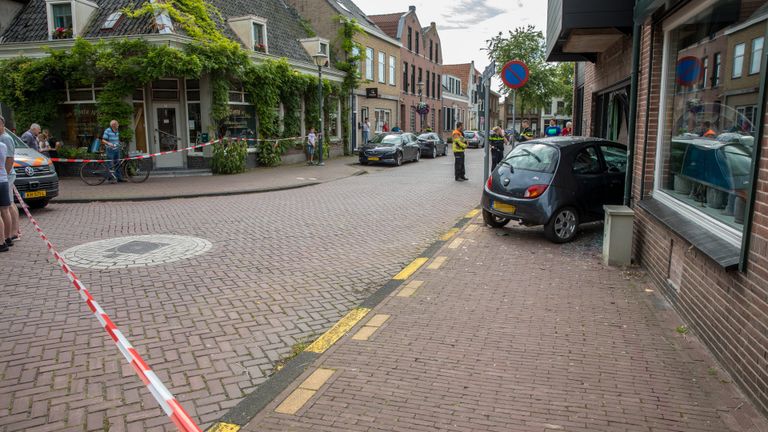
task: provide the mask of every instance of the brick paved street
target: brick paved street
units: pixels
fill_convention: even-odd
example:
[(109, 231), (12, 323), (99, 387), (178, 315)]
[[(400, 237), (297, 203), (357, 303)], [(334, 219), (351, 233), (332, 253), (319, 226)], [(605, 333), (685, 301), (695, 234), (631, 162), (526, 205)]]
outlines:
[(752, 432), (768, 430), (766, 422), (738, 392), (692, 335), (683, 335), (674, 330), (681, 324), (658, 293), (648, 290), (641, 273), (607, 268), (600, 265), (600, 225), (591, 227), (575, 243), (559, 246), (542, 241), (541, 230), (517, 227), (495, 230), (481, 226), (479, 215), (404, 284), (366, 317), (253, 420), (243, 431), (562, 431), (675, 431)]
[[(260, 194), (133, 203), (54, 204), (34, 214), (59, 251), (94, 241), (126, 236), (161, 234), (199, 237), (212, 243), (212, 249), (194, 258), (156, 266), (110, 270), (74, 269), (94, 296), (192, 416), (205, 427), (263, 382), (272, 371), (275, 362), (290, 353), (293, 344), (323, 333), (352, 307), (375, 291), (479, 201), (481, 152), (473, 151), (468, 155), (470, 183), (453, 182), (451, 157), (427, 160), (397, 168), (369, 167), (369, 174), (302, 189)], [(170, 431), (175, 429), (58, 268), (49, 261), (44, 245), (24, 222), (25, 237), (0, 259), (0, 431)]]

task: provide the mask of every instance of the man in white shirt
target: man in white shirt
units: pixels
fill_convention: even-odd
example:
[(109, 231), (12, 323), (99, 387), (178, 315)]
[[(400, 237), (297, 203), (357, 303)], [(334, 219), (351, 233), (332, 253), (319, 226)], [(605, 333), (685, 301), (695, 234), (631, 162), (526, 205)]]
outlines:
[(19, 213), (13, 205), (14, 201), (13, 186), (16, 178), (16, 174), (13, 166), (15, 155), (15, 145), (13, 140), (10, 135), (6, 133), (5, 126), (5, 119), (0, 115), (0, 142), (4, 143), (6, 147), (6, 158), (10, 160), (10, 167), (6, 167), (6, 172), (8, 179), (8, 192), (11, 206), (8, 211), (11, 223), (9, 228), (8, 228), (11, 234), (7, 236), (14, 240), (18, 239), (20, 234), (19, 225)]

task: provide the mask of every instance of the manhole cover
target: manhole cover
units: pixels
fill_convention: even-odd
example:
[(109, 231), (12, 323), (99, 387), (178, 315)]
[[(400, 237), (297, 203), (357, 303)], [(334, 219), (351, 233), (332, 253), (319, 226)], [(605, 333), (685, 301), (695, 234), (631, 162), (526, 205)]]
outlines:
[(62, 255), (67, 262), (72, 266), (96, 269), (108, 269), (142, 267), (165, 264), (178, 261), (200, 255), (211, 249), (212, 245), (209, 241), (199, 238), (187, 236), (167, 235), (146, 235), (140, 236), (123, 237), (87, 243), (67, 249)]

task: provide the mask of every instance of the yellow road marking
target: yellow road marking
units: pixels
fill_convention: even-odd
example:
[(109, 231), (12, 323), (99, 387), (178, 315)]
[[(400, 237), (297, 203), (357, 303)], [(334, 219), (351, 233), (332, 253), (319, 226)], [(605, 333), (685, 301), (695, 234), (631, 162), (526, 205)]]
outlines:
[(473, 209), (465, 215), (465, 218), (473, 218), (479, 214), (481, 210), (477, 209)]
[(415, 272), (426, 262), (427, 262), (428, 258), (421, 257), (416, 259), (402, 270), (402, 271), (392, 278), (395, 280), (404, 280), (411, 276)]
[(237, 432), (240, 430), (240, 426), (238, 425), (226, 423), (217, 423), (207, 430), (207, 432)]
[(463, 241), (463, 239), (461, 238), (456, 238), (454, 241), (449, 244), (448, 248), (451, 249), (456, 249), (460, 246)]
[(286, 414), (294, 414), (306, 404), (306, 402), (317, 392), (315, 391), (298, 388), (291, 393), (275, 410), (275, 412)]
[(454, 227), (455, 228), (452, 228), (440, 237), (440, 240), (445, 241), (449, 240), (450, 239), (456, 234), (459, 232), (459, 229)]
[(306, 379), (275, 409), (275, 412), (286, 414), (294, 414), (300, 410), (317, 392), (328, 380), (336, 371), (332, 369), (318, 368)]
[(416, 291), (423, 283), (423, 281), (418, 281), (414, 280), (409, 283), (403, 288), (398, 292), (397, 297), (411, 297)]
[(309, 352), (320, 353), (324, 352), (346, 333), (371, 310), (368, 308), (356, 308), (346, 315), (330, 329), (308, 347), (304, 350)]
[(367, 341), (390, 317), (390, 315), (384, 314), (377, 314), (368, 321), (352, 338), (354, 340)]
[(447, 259), (447, 257), (445, 256), (439, 256), (434, 259), (432, 263), (431, 262), (427, 268), (427, 269), (434, 270), (439, 269), (444, 263)]
[(475, 224), (469, 224), (465, 230), (466, 233), (472, 233), (478, 230), (479, 229), (479, 225)]
[(319, 368), (308, 377), (299, 387), (305, 389), (318, 391), (326, 381), (334, 374), (335, 370), (331, 369)]

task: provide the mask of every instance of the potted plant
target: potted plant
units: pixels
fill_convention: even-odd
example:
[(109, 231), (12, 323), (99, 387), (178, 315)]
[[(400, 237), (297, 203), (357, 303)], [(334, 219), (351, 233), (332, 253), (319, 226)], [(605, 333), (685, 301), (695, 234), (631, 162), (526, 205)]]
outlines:
[(58, 27), (52, 31), (52, 38), (55, 39), (67, 39), (72, 38), (73, 34), (73, 32), (72, 28), (66, 27)]

